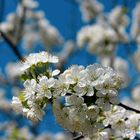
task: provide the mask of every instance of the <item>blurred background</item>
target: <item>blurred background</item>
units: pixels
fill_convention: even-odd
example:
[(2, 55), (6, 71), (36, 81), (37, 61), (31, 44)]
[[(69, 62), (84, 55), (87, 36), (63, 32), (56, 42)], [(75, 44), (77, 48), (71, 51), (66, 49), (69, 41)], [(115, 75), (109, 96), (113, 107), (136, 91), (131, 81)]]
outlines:
[[(13, 95), (17, 95), (22, 88), (22, 82), (17, 78), (17, 74), (18, 74), (16, 65), (21, 57), (25, 56), (32, 52), (38, 52), (46, 50), (56, 55), (60, 56), (61, 62), (57, 67), (63, 70), (74, 64), (82, 65), (86, 66), (93, 63), (102, 61), (101, 63), (106, 63), (102, 60), (111, 59), (111, 57), (107, 58), (107, 57), (98, 58), (99, 53), (90, 53), (87, 51), (87, 47), (79, 48), (77, 44), (77, 36), (82, 27), (89, 25), (96, 24), (99, 15), (95, 15), (98, 17), (87, 22), (84, 21), (80, 6), (82, 4), (81, 0), (35, 0), (38, 2), (38, 6), (28, 7), (32, 12), (41, 11), (38, 15), (38, 17), (33, 16), (29, 10), (29, 13), (24, 15), (28, 17), (26, 23), (28, 25), (21, 37), (16, 40), (15, 42), (14, 38), (16, 35), (14, 31), (12, 31), (13, 27), (10, 27), (10, 25), (1, 25), (4, 23), (11, 21), (14, 23), (14, 28), (15, 28), (19, 28), (17, 32), (22, 32), (24, 24), (23, 26), (21, 22), (25, 22), (26, 21), (19, 20), (21, 15), (25, 12), (20, 6), (20, 0), (0, 0), (0, 18), (1, 30), (6, 34), (8, 39), (13, 41), (13, 46), (11, 47), (7, 40), (1, 34), (0, 41), (0, 135), (0, 139), (8, 139), (13, 140), (20, 139), (15, 135), (20, 132), (22, 128), (28, 128), (29, 132), (26, 130), (25, 134), (28, 133), (32, 135), (38, 136), (44, 133), (55, 134), (66, 131), (62, 127), (58, 125), (52, 113), (51, 106), (46, 109), (46, 114), (42, 121), (35, 125), (21, 115), (17, 115), (11, 108), (11, 102)], [(132, 62), (132, 58), (138, 47), (137, 43), (133, 39), (133, 41), (125, 43), (117, 42), (117, 46), (115, 50), (115, 57), (119, 57), (119, 63), (116, 62), (114, 67), (119, 70), (125, 73), (123, 68), (124, 64), (122, 61), (124, 60), (126, 65), (128, 74), (126, 79), (127, 83), (129, 81), (120, 93), (120, 98), (129, 97), (134, 86), (138, 85), (139, 83), (137, 66)], [(120, 6), (124, 6), (127, 10), (126, 14), (129, 19), (129, 23), (125, 28), (126, 33), (131, 40), (131, 30), (133, 22), (133, 11), (136, 6), (140, 1), (140, 0), (98, 0), (98, 2), (102, 4), (104, 8), (102, 11), (108, 17), (114, 7)], [(43, 33), (45, 27), (48, 28), (46, 32), (48, 35), (46, 38), (41, 34), (44, 38), (41, 40), (38, 36), (37, 31), (38, 33), (41, 29)], [(47, 19), (47, 24), (41, 21), (38, 28), (36, 24), (40, 18), (39, 16), (43, 16), (44, 19)], [(9, 13), (16, 13), (18, 18), (13, 21), (12, 16), (8, 18)], [(17, 50), (20, 55), (19, 57), (16, 53)], [(48, 36), (50, 37), (48, 41), (47, 39)], [(32, 29), (35, 31), (28, 31)], [(29, 140), (29, 134), (28, 135)]]

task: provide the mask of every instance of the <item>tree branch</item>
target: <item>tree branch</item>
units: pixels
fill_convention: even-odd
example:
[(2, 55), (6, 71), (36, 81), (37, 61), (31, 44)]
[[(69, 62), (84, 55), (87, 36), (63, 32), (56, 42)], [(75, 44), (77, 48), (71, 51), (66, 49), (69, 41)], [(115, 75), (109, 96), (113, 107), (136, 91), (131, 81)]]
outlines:
[(135, 138), (136, 140), (140, 140), (140, 138), (136, 136)]
[(23, 1), (24, 0), (20, 0), (19, 4), (20, 4), (22, 8), (22, 13), (24, 14), (20, 17), (19, 22), (17, 27), (16, 36), (16, 43), (17, 45), (19, 41), (20, 43), (20, 40), (22, 37), (24, 29), (24, 25), (26, 17), (26, 10), (25, 6), (22, 5)]
[(127, 110), (133, 111), (137, 113), (140, 113), (140, 110), (135, 109), (128, 106), (122, 103), (121, 103), (118, 105), (126, 109)]
[(5, 33), (3, 33), (0, 29), (0, 33), (1, 35), (5, 40), (9, 46), (15, 54), (19, 60), (24, 61), (24, 59), (18, 50), (15, 44), (7, 37)]
[(79, 140), (85, 137), (83, 135), (79, 135), (75, 137), (71, 140)]

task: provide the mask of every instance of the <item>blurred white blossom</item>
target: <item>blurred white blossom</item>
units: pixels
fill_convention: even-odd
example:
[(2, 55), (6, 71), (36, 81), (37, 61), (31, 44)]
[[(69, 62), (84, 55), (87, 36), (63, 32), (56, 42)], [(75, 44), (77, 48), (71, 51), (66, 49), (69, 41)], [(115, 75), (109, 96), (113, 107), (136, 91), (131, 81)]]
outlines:
[(133, 16), (131, 30), (131, 35), (133, 40), (137, 42), (135, 43), (139, 43), (137, 44), (140, 45), (140, 29), (139, 31), (140, 25), (140, 3), (138, 3), (134, 9), (133, 12)]
[(102, 13), (103, 9), (104, 8), (102, 4), (96, 0), (77, 0), (77, 2), (78, 2), (80, 6), (80, 10), (82, 14), (82, 17), (85, 22), (88, 22), (93, 19), (96, 18), (97, 15)]

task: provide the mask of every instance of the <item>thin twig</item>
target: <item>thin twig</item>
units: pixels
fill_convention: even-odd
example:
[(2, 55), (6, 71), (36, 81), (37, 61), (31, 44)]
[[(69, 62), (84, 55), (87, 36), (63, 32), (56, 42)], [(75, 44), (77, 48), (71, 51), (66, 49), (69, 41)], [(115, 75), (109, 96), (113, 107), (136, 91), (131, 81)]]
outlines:
[(9, 46), (18, 58), (19, 60), (24, 61), (23, 57), (22, 56), (18, 50), (15, 44), (7, 37), (5, 33), (3, 33), (0, 29), (0, 33), (1, 35), (5, 40)]
[(110, 67), (114, 69), (114, 66), (115, 56), (116, 44), (114, 42), (114, 47), (110, 56)]
[(71, 140), (79, 140), (85, 137), (83, 135), (79, 135), (75, 137)]
[(122, 103), (121, 103), (118, 105), (128, 110), (133, 111), (137, 113), (140, 113), (140, 110), (135, 109), (128, 106)]
[(77, 6), (78, 4), (79, 3), (75, 0), (66, 0), (66, 2), (68, 2), (74, 6)]
[(140, 138), (136, 136), (135, 138), (136, 140), (140, 140)]
[(117, 4), (117, 0), (111, 0), (112, 4), (112, 8), (115, 8)]
[(21, 38), (22, 38), (22, 36), (24, 29), (24, 25), (26, 17), (26, 10), (25, 6), (22, 5), (22, 1), (24, 0), (20, 0), (19, 4), (20, 4), (22, 8), (22, 12), (23, 14), (21, 18), (20, 16), (19, 22), (17, 27), (16, 36), (15, 34), (16, 38), (16, 44), (18, 44), (19, 43)]

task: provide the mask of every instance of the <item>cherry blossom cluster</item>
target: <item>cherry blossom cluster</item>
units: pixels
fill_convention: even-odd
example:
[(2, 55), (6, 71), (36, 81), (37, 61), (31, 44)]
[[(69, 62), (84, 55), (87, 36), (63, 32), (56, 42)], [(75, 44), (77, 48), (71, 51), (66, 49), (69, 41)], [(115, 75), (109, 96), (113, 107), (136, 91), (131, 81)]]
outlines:
[(117, 106), (111, 106), (111, 108), (108, 112), (102, 109), (95, 105), (88, 106), (85, 104), (83, 104), (83, 100), (79, 99), (75, 96), (76, 97), (70, 97), (68, 101), (66, 102), (73, 104), (73, 106), (67, 107), (61, 107), (63, 106), (59, 102), (55, 101), (54, 105), (53, 110), (58, 122), (65, 128), (73, 132), (78, 132), (90, 140), (97, 140), (95, 139), (104, 140), (108, 140), (112, 139), (121, 140), (126, 138), (127, 139), (134, 139), (138, 133), (139, 135), (140, 133), (140, 114), (134, 113), (135, 112), (130, 112), (121, 107)]
[[(19, 114), (25, 116), (34, 123), (41, 121), (45, 115), (47, 106), (51, 104), (54, 115), (57, 121), (63, 128), (79, 135), (84, 140), (128, 140), (139, 139), (140, 133), (140, 88), (138, 75), (140, 71), (140, 17), (140, 3), (137, 4), (133, 12), (130, 30), (130, 36), (128, 35), (129, 31), (125, 31), (130, 22), (128, 16), (128, 7), (116, 5), (108, 14), (104, 12), (104, 6), (98, 0), (75, 0), (79, 5), (83, 21), (89, 23), (89, 24), (81, 28), (77, 35), (76, 43), (71, 40), (67, 40), (64, 44), (64, 49), (58, 54), (59, 58), (46, 52), (32, 53), (27, 56), (19, 63), (9, 63), (5, 69), (9, 79), (5, 83), (11, 84), (13, 81), (13, 87), (15, 80), (20, 86), (19, 75), (23, 83), (22, 90), (18, 88), (12, 89), (15, 93), (12, 100), (12, 104), (9, 103), (9, 100), (4, 98), (4, 93), (0, 89), (0, 111), (11, 113), (12, 108)], [(17, 6), (16, 11), (8, 15), (5, 22), (0, 23), (0, 30), (12, 44), (16, 47), (22, 39), (22, 42), (25, 50), (31, 51), (36, 44), (40, 43), (46, 50), (50, 51), (52, 46), (63, 44), (63, 39), (59, 32), (45, 17), (45, 13), (42, 11), (38, 11), (39, 3), (35, 0), (21, 0)], [(81, 48), (86, 46), (89, 53), (97, 55), (97, 61), (100, 61), (101, 65), (96, 63), (85, 67), (83, 66), (73, 65), (62, 72), (57, 68), (64, 69), (64, 64), (68, 59), (70, 55), (74, 50), (76, 45)], [(70, 140), (71, 136), (66, 136), (62, 134), (54, 135), (42, 134), (38, 136), (34, 136), (27, 128), (18, 128), (14, 125), (10, 124), (9, 130), (5, 127), (8, 133), (8, 139), (17, 139), (44, 140), (48, 139), (65, 140)], [(132, 65), (118, 56), (116, 49), (119, 43), (125, 44), (129, 49), (131, 45), (138, 45), (138, 50), (131, 56), (133, 57), (132, 62), (134, 62), (137, 70), (133, 81), (128, 74), (128, 68)], [(120, 98), (119, 91), (123, 85), (128, 92), (131, 92), (131, 98)], [(0, 75), (2, 80), (5, 78)], [(1, 131), (2, 126), (1, 124), (0, 129)]]
[(83, 47), (86, 43), (88, 47), (88, 51), (93, 54), (103, 55), (107, 55), (114, 51), (115, 49), (116, 44), (120, 42), (123, 43), (127, 43), (128, 41), (128, 36), (125, 30), (125, 29), (129, 22), (128, 17), (126, 14), (126, 8), (122, 7), (123, 6), (119, 6), (115, 8), (114, 8), (109, 15), (102, 15), (98, 18), (96, 23), (92, 25), (88, 25), (83, 27), (78, 33), (77, 38), (77, 44), (79, 47)]
[(21, 70), (21, 77), (24, 81), (24, 88), (18, 97), (13, 97), (12, 104), (13, 107), (17, 113), (21, 113), (34, 122), (38, 122), (38, 121), (43, 119), (43, 115), (45, 114), (45, 109), (48, 104), (52, 104), (54, 114), (58, 122), (61, 125), (72, 132), (76, 132), (84, 136), (89, 139), (102, 139), (109, 140), (110, 138), (114, 139), (125, 138), (133, 139), (139, 132), (140, 115), (134, 112), (126, 110), (121, 104), (119, 100), (118, 90), (122, 87), (122, 80), (116, 72), (112, 68), (108, 67), (101, 66), (100, 64), (96, 64), (90, 65), (86, 67), (74, 65), (67, 69), (63, 73), (59, 74), (60, 70), (51, 70), (49, 64), (58, 62), (58, 58), (46, 52), (40, 52), (31, 54), (25, 58), (25, 62), (22, 62), (20, 70)]
[(88, 25), (84, 27), (78, 32), (77, 39), (77, 43), (79, 47), (83, 47), (87, 42), (88, 47), (88, 49), (87, 47), (89, 53), (96, 54), (101, 54), (105, 55), (109, 54), (113, 50), (118, 39), (116, 32), (111, 28), (109, 27), (106, 28), (101, 25), (97, 24), (93, 24), (95, 25)]
[[(44, 113), (45, 112), (41, 109), (44, 108), (47, 102), (47, 100), (51, 98), (52, 97), (51, 92), (53, 85), (55, 84), (53, 76), (57, 75), (59, 72), (59, 70), (55, 70), (53, 71), (48, 67), (50, 63), (57, 63), (58, 61), (58, 57), (54, 56), (51, 55), (46, 52), (41, 52), (39, 53), (33, 53), (26, 57), (24, 62), (21, 62), (21, 66), (19, 70), (21, 73), (21, 77), (24, 81), (25, 79), (24, 85), (25, 89), (22, 93), (19, 98), (15, 97), (13, 97), (13, 105), (15, 109), (16, 110), (21, 113), (22, 112), (27, 115), (27, 117), (34, 121), (41, 120)], [(47, 94), (46, 95), (43, 93), (47, 92)], [(38, 90), (38, 94), (36, 96), (36, 94)], [(48, 85), (47, 87), (45, 86)], [(45, 100), (45, 105), (44, 103)], [(40, 105), (37, 104), (39, 103)]]

